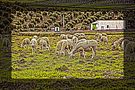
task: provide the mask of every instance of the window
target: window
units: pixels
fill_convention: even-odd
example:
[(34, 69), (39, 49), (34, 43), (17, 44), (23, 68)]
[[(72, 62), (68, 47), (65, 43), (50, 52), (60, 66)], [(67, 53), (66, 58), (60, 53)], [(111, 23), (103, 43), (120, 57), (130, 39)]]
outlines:
[(107, 28), (109, 28), (109, 25), (107, 25)]

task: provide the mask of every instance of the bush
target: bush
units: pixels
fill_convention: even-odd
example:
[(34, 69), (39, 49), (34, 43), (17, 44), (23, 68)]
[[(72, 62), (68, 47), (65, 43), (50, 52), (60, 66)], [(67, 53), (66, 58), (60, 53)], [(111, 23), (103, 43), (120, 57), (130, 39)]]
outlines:
[(34, 28), (34, 24), (32, 23), (30, 23), (28, 24), (29, 28)]
[(48, 23), (52, 23), (53, 22), (52, 19), (48, 19), (47, 21)]

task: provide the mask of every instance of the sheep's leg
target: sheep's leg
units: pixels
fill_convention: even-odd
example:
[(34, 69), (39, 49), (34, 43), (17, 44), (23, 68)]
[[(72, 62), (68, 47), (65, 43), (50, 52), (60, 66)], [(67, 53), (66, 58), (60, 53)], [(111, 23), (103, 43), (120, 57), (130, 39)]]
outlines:
[(93, 59), (96, 54), (96, 46), (92, 46), (92, 55), (91, 59)]
[(84, 59), (85, 57), (85, 52), (83, 48), (80, 52), (80, 57), (81, 55)]

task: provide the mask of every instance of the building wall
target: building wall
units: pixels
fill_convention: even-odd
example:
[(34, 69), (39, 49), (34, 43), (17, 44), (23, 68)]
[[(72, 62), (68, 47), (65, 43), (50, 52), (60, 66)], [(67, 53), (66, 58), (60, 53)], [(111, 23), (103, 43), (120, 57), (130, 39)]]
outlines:
[(125, 28), (124, 21), (122, 20), (101, 20), (97, 21), (91, 24), (98, 23), (96, 24), (97, 28), (96, 30), (100, 30), (113, 29), (124, 29)]

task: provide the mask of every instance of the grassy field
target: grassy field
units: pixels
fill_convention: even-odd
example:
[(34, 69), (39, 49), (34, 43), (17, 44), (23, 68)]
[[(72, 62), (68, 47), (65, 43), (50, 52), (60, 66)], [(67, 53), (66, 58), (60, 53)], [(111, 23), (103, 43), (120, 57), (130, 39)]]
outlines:
[[(41, 51), (39, 48), (38, 51), (33, 56), (31, 53), (31, 49), (30, 47), (27, 49), (20, 48), (21, 41), (26, 37), (30, 38), (33, 36), (21, 36), (13, 35), (12, 38), (12, 78), (17, 79), (59, 79), (76, 78), (80, 78), (91, 79), (100, 78), (104, 79), (111, 78), (121, 78), (124, 76), (123, 69), (124, 68), (123, 63), (124, 58), (123, 57), (123, 50), (122, 52), (121, 48), (117, 49), (114, 51), (111, 50), (111, 46), (112, 42), (123, 36), (123, 34), (119, 35), (108, 35), (109, 41), (109, 45), (105, 45), (104, 43), (99, 43), (97, 50), (97, 54), (95, 58), (92, 60), (90, 60), (90, 57), (92, 53), (91, 51), (86, 53), (86, 59), (79, 57), (79, 54), (76, 54), (74, 58), (71, 59), (67, 56), (59, 56), (55, 55), (55, 53), (56, 43), (60, 40), (59, 36), (48, 36), (50, 41), (51, 48), (50, 52), (48, 51)], [(94, 35), (93, 35), (89, 33), (87, 36), (88, 39), (94, 39)]]

